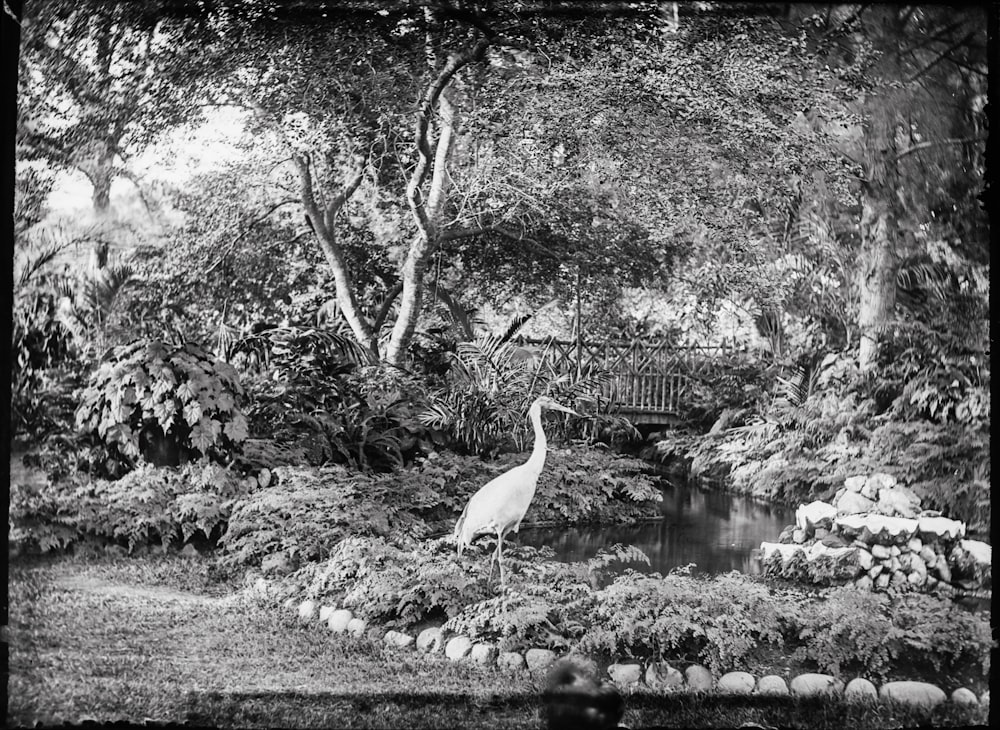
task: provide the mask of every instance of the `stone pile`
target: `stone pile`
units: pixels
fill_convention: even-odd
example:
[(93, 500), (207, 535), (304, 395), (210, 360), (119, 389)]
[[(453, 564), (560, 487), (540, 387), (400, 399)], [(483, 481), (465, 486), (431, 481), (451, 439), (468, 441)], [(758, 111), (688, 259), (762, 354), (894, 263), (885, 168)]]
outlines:
[(921, 509), (920, 500), (911, 490), (901, 485), (890, 474), (876, 473), (871, 475), (849, 477), (830, 503), (817, 501), (799, 507), (796, 512), (796, 524), (786, 527), (776, 542), (762, 542), (761, 550), (765, 574), (827, 585), (852, 583), (860, 588), (879, 591), (909, 589), (929, 592), (987, 594), (991, 591), (991, 546), (980, 541), (965, 539), (966, 528), (964, 523), (946, 518), (936, 511)]

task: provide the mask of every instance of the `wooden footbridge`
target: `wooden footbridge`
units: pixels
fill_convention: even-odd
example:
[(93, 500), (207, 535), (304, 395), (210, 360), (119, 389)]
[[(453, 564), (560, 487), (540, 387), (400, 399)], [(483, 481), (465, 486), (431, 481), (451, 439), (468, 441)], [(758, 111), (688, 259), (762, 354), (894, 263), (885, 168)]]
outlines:
[(626, 417), (635, 424), (664, 424), (675, 420), (698, 388), (711, 385), (720, 368), (719, 357), (731, 351), (722, 347), (677, 347), (664, 342), (643, 340), (598, 342), (519, 338), (515, 342), (526, 357), (548, 365), (557, 371), (583, 375), (590, 373), (602, 373), (599, 397), (611, 406), (611, 411)]

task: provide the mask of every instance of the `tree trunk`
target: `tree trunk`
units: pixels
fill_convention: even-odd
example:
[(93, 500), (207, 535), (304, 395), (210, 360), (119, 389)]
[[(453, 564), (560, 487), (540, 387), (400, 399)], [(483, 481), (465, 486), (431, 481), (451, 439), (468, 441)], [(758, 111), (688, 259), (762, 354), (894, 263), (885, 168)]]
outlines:
[(882, 34), (880, 71), (883, 83), (865, 98), (863, 108), (862, 160), (864, 173), (861, 196), (861, 252), (856, 276), (859, 293), (858, 325), (860, 332), (858, 363), (861, 372), (871, 371), (876, 364), (882, 337), (892, 320), (895, 302), (898, 227), (899, 171), (898, 139), (900, 130), (908, 127), (900, 117), (911, 98), (897, 84), (903, 76), (899, 63), (899, 46), (905, 20), (901, 6), (879, 6), (871, 11), (876, 17), (878, 29)]
[[(401, 365), (414, 334), (421, 310), (424, 280), (428, 259), (439, 243), (441, 213), (446, 204), (449, 190), (447, 167), (451, 151), (455, 124), (455, 109), (445, 90), (457, 71), (467, 64), (482, 59), (489, 44), (483, 39), (468, 53), (450, 57), (424, 94), (417, 117), (415, 142), (419, 155), (417, 165), (407, 186), (407, 199), (419, 231), (411, 244), (401, 272), (402, 289), (399, 309), (385, 354), (386, 361), (395, 365)], [(432, 160), (429, 129), (434, 108), (437, 108), (438, 134)], [(429, 190), (425, 199), (422, 188), (429, 172), (431, 177)]]
[(866, 191), (862, 204), (862, 249), (858, 272), (859, 303), (858, 324), (860, 332), (860, 341), (858, 362), (861, 372), (868, 372), (873, 368), (877, 360), (880, 339), (891, 319), (894, 307), (896, 271), (895, 264), (895, 250), (896, 216), (891, 212), (891, 204), (874, 198)]

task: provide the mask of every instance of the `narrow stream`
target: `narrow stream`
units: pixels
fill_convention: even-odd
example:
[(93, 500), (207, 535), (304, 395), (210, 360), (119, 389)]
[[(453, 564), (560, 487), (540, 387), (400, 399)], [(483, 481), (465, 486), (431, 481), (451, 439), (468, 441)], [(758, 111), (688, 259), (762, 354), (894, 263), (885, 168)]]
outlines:
[(536, 527), (523, 529), (511, 538), (514, 542), (535, 547), (549, 546), (555, 550), (557, 560), (568, 561), (586, 561), (602, 549), (618, 543), (639, 548), (650, 558), (651, 566), (633, 565), (637, 569), (665, 574), (674, 568), (693, 563), (697, 566), (692, 572), (713, 574), (735, 570), (749, 574), (760, 574), (759, 546), (762, 541), (776, 541), (782, 529), (794, 520), (794, 510), (783, 506), (769, 505), (746, 497), (663, 479), (662, 520), (635, 526)]

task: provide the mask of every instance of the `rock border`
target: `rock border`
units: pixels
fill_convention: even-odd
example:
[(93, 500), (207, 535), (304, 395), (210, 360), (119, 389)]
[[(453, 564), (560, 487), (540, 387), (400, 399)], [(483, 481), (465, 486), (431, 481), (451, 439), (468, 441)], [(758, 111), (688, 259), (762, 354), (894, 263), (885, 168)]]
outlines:
[[(964, 707), (989, 707), (989, 689), (985, 690), (980, 697), (964, 686), (949, 694), (934, 684), (918, 681), (890, 681), (879, 688), (867, 679), (859, 677), (846, 681), (821, 673), (802, 673), (785, 682), (784, 678), (773, 674), (757, 678), (748, 672), (730, 671), (717, 678), (704, 666), (693, 664), (680, 671), (664, 661), (639, 662), (627, 661), (610, 665), (606, 671), (613, 683), (625, 694), (643, 691), (665, 694), (681, 692), (710, 692), (721, 695), (756, 695), (801, 697), (828, 696), (861, 703), (894, 703), (930, 710), (945, 702)], [(547, 670), (559, 657), (553, 650), (537, 647), (522, 652), (500, 652), (495, 645), (460, 634), (447, 635), (441, 627), (427, 627), (418, 635), (369, 625), (364, 620), (354, 616), (350, 609), (318, 604), (310, 598), (297, 603), (288, 598), (282, 605), (293, 613), (299, 622), (308, 623), (320, 618), (331, 633), (350, 634), (404, 650), (430, 654), (443, 654), (451, 661), (496, 667), (511, 673), (525, 671), (537, 673)]]

